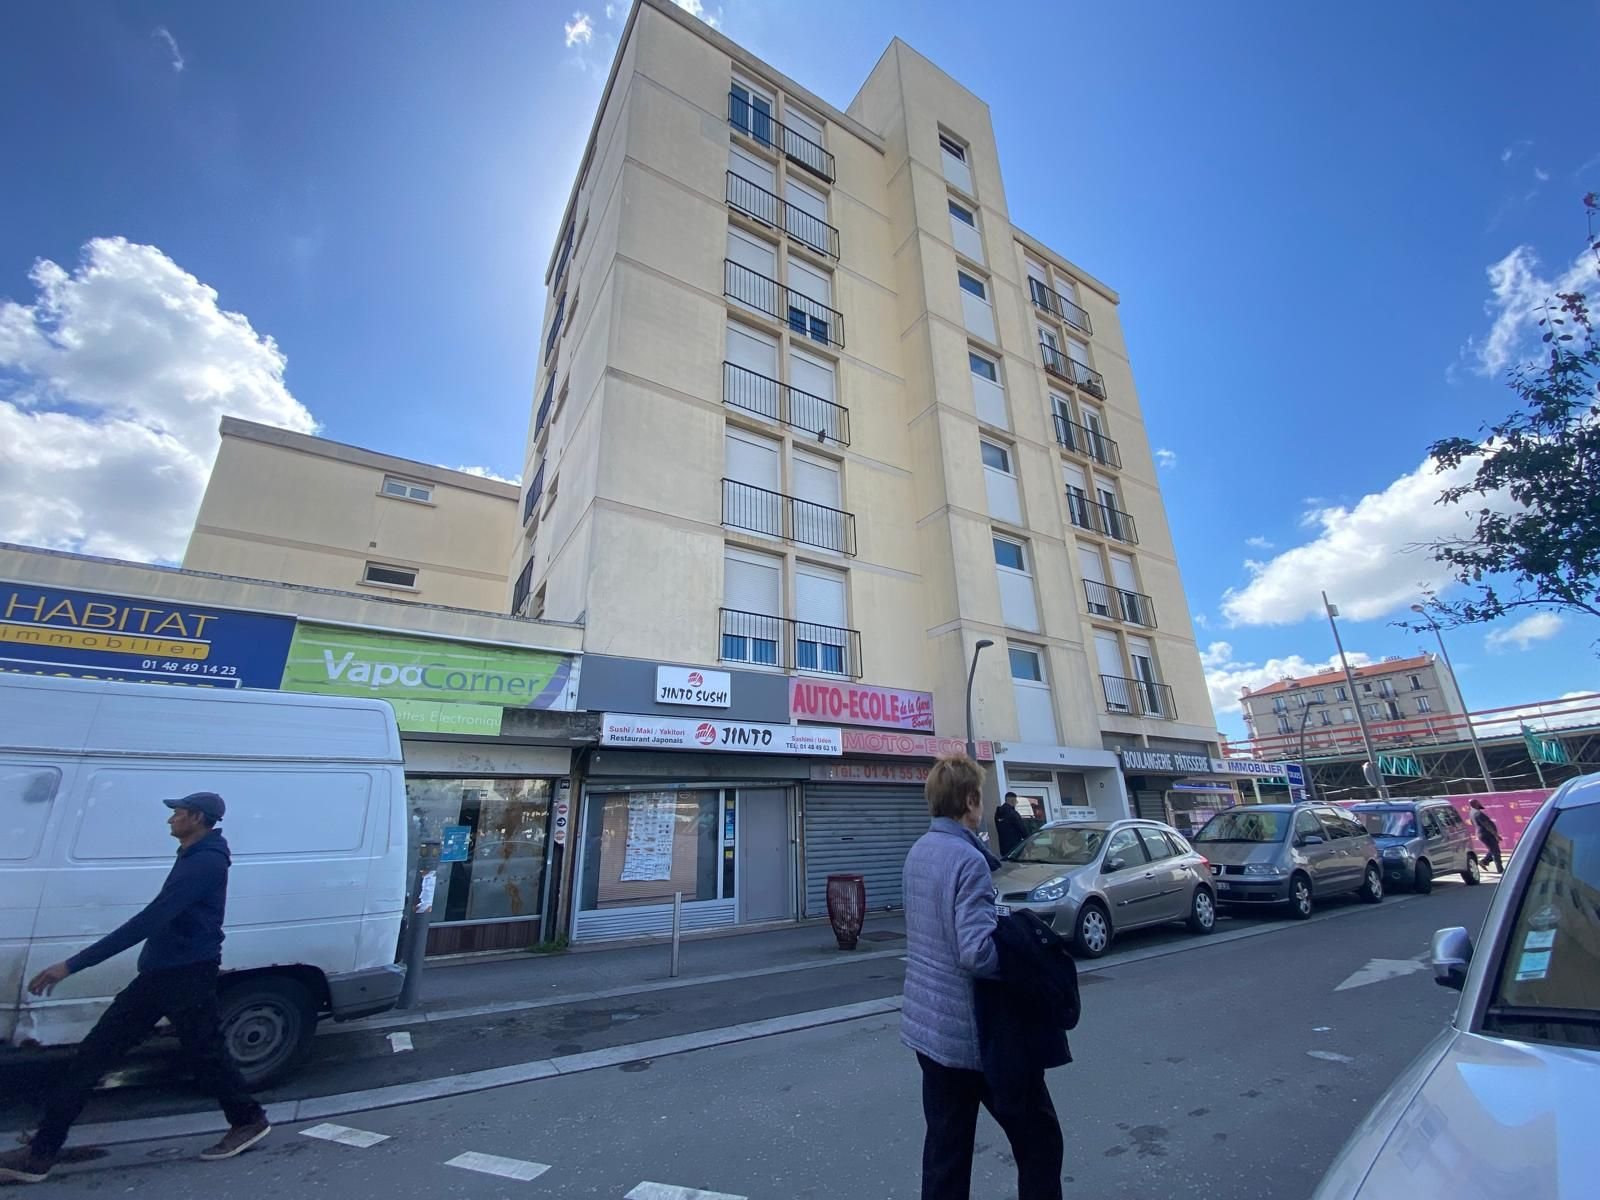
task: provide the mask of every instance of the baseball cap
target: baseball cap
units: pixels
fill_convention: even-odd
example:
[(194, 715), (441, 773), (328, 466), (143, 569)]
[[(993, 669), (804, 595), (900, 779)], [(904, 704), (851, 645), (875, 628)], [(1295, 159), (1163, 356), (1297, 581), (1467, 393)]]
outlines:
[(198, 812), (218, 822), (223, 819), (225, 811), (225, 802), (219, 794), (207, 791), (193, 793), (181, 798), (164, 800), (165, 805), (172, 809), (185, 809)]

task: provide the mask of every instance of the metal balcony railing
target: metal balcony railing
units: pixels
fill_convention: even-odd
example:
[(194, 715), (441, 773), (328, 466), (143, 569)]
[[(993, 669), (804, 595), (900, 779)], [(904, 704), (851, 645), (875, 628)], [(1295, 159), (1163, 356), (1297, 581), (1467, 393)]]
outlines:
[(1030, 293), (1035, 305), (1083, 333), (1093, 334), (1089, 314), (1083, 308), (1040, 281), (1029, 276)]
[(787, 324), (792, 331), (816, 341), (842, 348), (844, 344), (842, 313), (730, 259), (725, 259), (725, 297)]
[(1111, 586), (1097, 581), (1085, 579), (1084, 584), (1088, 609), (1094, 615), (1119, 619), (1130, 624), (1153, 628), (1157, 626), (1152, 599), (1148, 595)]
[(530, 595), (535, 563), (531, 556), (515, 580), (511, 610), (513, 615), (523, 615), (526, 604)]
[(524, 502), (523, 523), (527, 524), (532, 518), (541, 499), (546, 463), (542, 461), (526, 493)]
[(547, 340), (544, 353), (547, 362), (560, 337), (564, 313), (565, 295), (563, 295), (558, 304), (558, 308), (547, 335)]
[(1131, 515), (1113, 507), (1089, 499), (1070, 488), (1067, 494), (1071, 523), (1075, 526), (1093, 531), (1107, 537), (1132, 544), (1137, 544), (1138, 540), (1135, 522)]
[(1101, 674), (1107, 712), (1171, 720), (1176, 718), (1177, 712), (1171, 686), (1156, 682)]
[(552, 274), (550, 286), (552, 290), (560, 285), (574, 245), (575, 233), (575, 226), (569, 224), (566, 230), (561, 250)]
[(1120, 447), (1114, 440), (1103, 434), (1072, 421), (1058, 412), (1053, 415), (1058, 443), (1065, 448), (1091, 458), (1105, 465), (1121, 469)]
[(855, 629), (836, 627), (764, 614), (721, 608), (720, 613), (720, 655), (722, 661), (861, 678), (861, 634)]
[(855, 514), (730, 479), (723, 478), (723, 525), (853, 556), (856, 552)]
[(1054, 346), (1041, 341), (1040, 346), (1042, 360), (1046, 370), (1101, 400), (1106, 399), (1107, 394), (1103, 377), (1091, 368), (1067, 356)]
[(729, 91), (729, 123), (734, 129), (764, 146), (775, 147), (792, 161), (831, 183), (835, 178), (835, 157), (816, 142), (774, 119), (769, 113), (753, 106), (748, 99)]
[(800, 390), (733, 363), (724, 361), (724, 403), (815, 436), (822, 442), (832, 442), (846, 446), (850, 444), (849, 414), (847, 409), (836, 403)]
[(537, 412), (534, 435), (536, 439), (544, 428), (553, 406), (553, 397), (555, 378), (552, 372)]
[(726, 200), (731, 209), (772, 228), (782, 230), (790, 237), (820, 254), (837, 260), (839, 256), (839, 231), (832, 225), (730, 170), (726, 172)]

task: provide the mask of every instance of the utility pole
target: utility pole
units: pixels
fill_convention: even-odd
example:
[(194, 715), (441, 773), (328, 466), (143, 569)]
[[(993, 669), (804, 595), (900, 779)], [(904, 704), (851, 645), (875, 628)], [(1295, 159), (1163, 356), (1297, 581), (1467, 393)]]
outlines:
[(1324, 590), (1322, 598), (1352, 699), (1362, 736), (1364, 747), (1375, 776), (1379, 799), (1390, 800), (1388, 787), (1384, 779), (1367, 723), (1355, 677), (1344, 650), (1335, 619), (1338, 614), (1337, 607), (1330, 603)]

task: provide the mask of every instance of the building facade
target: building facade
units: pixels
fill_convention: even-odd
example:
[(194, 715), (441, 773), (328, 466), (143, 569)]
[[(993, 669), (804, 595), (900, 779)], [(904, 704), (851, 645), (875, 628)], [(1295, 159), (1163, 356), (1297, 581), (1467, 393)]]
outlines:
[(1430, 652), (1411, 657), (1392, 657), (1381, 662), (1353, 668), (1354, 692), (1342, 669), (1282, 680), (1260, 689), (1244, 689), (1240, 697), (1250, 739), (1281, 748), (1284, 757), (1297, 757), (1302, 735), (1306, 755), (1348, 747), (1359, 735), (1358, 710), (1385, 743), (1407, 740), (1407, 731), (1415, 731), (1419, 740), (1435, 740), (1433, 733), (1457, 727), (1466, 710), (1455, 680), (1445, 664)]
[(493, 612), (505, 612), (504, 545), (516, 530), (518, 489), (510, 484), (231, 417), (223, 417), (218, 454), (183, 561), (184, 568)]

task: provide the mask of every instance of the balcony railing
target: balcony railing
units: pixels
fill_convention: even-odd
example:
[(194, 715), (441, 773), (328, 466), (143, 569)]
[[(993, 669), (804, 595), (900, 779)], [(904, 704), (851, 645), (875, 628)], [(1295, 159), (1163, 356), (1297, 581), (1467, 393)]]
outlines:
[(724, 403), (815, 436), (821, 441), (850, 445), (849, 411), (841, 405), (790, 386), (733, 363), (724, 361)]
[(551, 353), (558, 341), (561, 333), (564, 314), (565, 294), (558, 304), (558, 308), (548, 332), (545, 350), (545, 359), (547, 363)]
[(534, 573), (535, 561), (531, 556), (519, 574), (514, 585), (511, 610), (513, 615), (522, 615), (531, 591), (531, 585)]
[(793, 239), (821, 254), (837, 260), (839, 256), (839, 231), (832, 225), (732, 171), (726, 173), (726, 200), (731, 209), (772, 228), (783, 230)]
[(775, 120), (770, 114), (754, 107), (748, 99), (729, 91), (729, 123), (738, 131), (764, 146), (777, 148), (792, 161), (831, 183), (835, 178), (835, 157), (823, 147), (795, 130)]
[(533, 479), (526, 492), (523, 513), (523, 523), (527, 524), (532, 518), (537, 509), (541, 496), (546, 463), (542, 461)]
[(856, 678), (862, 677), (860, 631), (768, 615), (724, 608), (720, 612), (720, 658), (725, 662), (814, 672)]
[(856, 552), (855, 521), (854, 514), (731, 479), (723, 478), (723, 525), (853, 556)]
[(1107, 399), (1104, 378), (1091, 368), (1067, 356), (1054, 346), (1041, 341), (1040, 346), (1042, 360), (1046, 370), (1101, 400)]
[(845, 345), (841, 312), (727, 258), (725, 262), (725, 297), (787, 324), (793, 332), (841, 348)]
[(1042, 282), (1030, 276), (1029, 280), (1030, 292), (1035, 305), (1083, 333), (1093, 334), (1089, 314), (1083, 308)]
[(1131, 515), (1113, 507), (1091, 500), (1069, 489), (1067, 496), (1071, 523), (1075, 526), (1093, 531), (1107, 537), (1132, 544), (1137, 544), (1138, 540), (1135, 522)]
[(1115, 468), (1121, 468), (1120, 449), (1115, 441), (1103, 434), (1072, 421), (1058, 412), (1053, 415), (1058, 443), (1065, 448)]
[(1097, 581), (1085, 579), (1084, 584), (1088, 609), (1092, 615), (1116, 618), (1131, 624), (1152, 628), (1156, 627), (1153, 601), (1148, 595), (1110, 586)]
[(1101, 674), (1107, 712), (1171, 720), (1176, 719), (1177, 713), (1172, 690), (1169, 685), (1144, 680)]
[(534, 435), (536, 439), (544, 428), (553, 406), (553, 397), (555, 378), (552, 372), (537, 412)]

